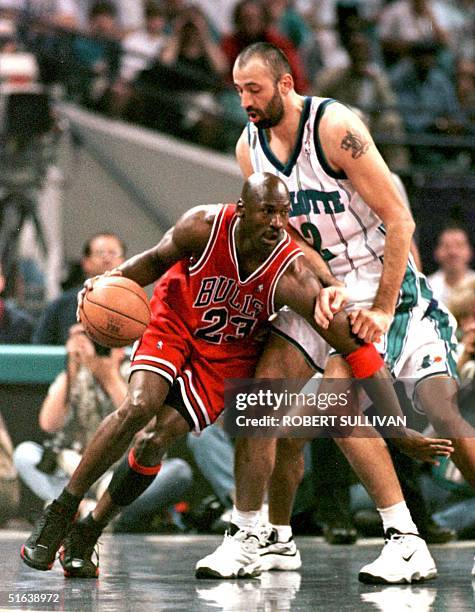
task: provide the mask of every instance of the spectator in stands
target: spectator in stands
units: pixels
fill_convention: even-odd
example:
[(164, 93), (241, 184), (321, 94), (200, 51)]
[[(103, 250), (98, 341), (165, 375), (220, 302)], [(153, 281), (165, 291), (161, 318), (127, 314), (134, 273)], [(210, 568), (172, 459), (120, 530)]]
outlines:
[(433, 3), (433, 9), (434, 15), (438, 23), (443, 25), (444, 29), (448, 36), (449, 40), (449, 44), (452, 54), (456, 57), (461, 57), (465, 59), (475, 59), (475, 38), (474, 34), (475, 12), (475, 3), (471, 0), (435, 0)]
[(458, 101), (462, 111), (465, 129), (468, 133), (475, 134), (475, 59), (469, 59), (459, 58), (456, 64), (456, 89)]
[(434, 259), (439, 266), (438, 270), (428, 277), (429, 282), (433, 290), (435, 298), (447, 304), (451, 298), (454, 291), (475, 277), (475, 271), (470, 268), (473, 252), (468, 233), (464, 228), (457, 226), (449, 226), (440, 233), (434, 253)]
[[(154, 87), (158, 91), (168, 90), (168, 96), (160, 111), (163, 128), (201, 144), (216, 148), (220, 148), (222, 131), (221, 110), (215, 95), (224, 88), (224, 77), (228, 68), (226, 60), (220, 48), (214, 41), (206, 19), (198, 6), (192, 6), (185, 11), (174, 22), (174, 30), (160, 54), (159, 63), (151, 69), (145, 82), (150, 88)], [(154, 100), (149, 100), (147, 104), (153, 104)]]
[[(105, 352), (93, 344), (85, 334), (81, 325), (75, 324), (70, 330), (66, 345), (67, 357), (67, 367), (57, 377), (50, 387), (39, 414), (39, 425), (43, 431), (56, 434), (51, 444), (44, 447), (30, 441), (21, 443), (14, 451), (14, 462), (21, 479), (38, 497), (45, 501), (53, 500), (62, 489), (81, 458), (81, 453), (95, 432), (102, 419), (113, 411), (121, 404), (127, 389), (126, 380), (129, 364), (125, 357), (125, 349), (113, 349)], [(164, 462), (163, 467), (147, 494), (146, 500), (139, 499), (127, 509), (127, 516), (121, 517), (122, 529), (142, 527), (145, 516), (150, 518), (162, 507), (180, 500), (191, 479), (191, 469), (180, 458)], [(99, 496), (109, 482), (113, 472), (108, 472), (92, 490), (93, 497)], [(91, 504), (86, 502), (83, 512), (91, 508)]]
[(460, 341), (460, 350), (457, 365), (462, 380), (470, 379), (475, 381), (475, 272), (468, 281), (453, 290), (448, 304), (458, 323), (458, 333)]
[(114, 4), (105, 0), (100, 0), (93, 5), (89, 14), (89, 24), (86, 36), (76, 36), (72, 44), (72, 52), (74, 65), (69, 76), (69, 83), (70, 93), (80, 102), (99, 110), (106, 110), (110, 103), (109, 96), (111, 87), (116, 78), (118, 72), (120, 56), (119, 30), (116, 18), (116, 9)]
[(379, 18), (379, 36), (387, 64), (392, 64), (407, 56), (413, 56), (416, 52), (414, 45), (419, 42), (431, 42), (436, 44), (437, 51), (448, 46), (449, 38), (442, 24), (437, 18), (434, 12), (431, 0), (396, 0), (385, 7)]
[(308, 78), (312, 83), (318, 71), (322, 69), (341, 67), (347, 66), (349, 62), (347, 54), (341, 43), (341, 37), (337, 25), (336, 2), (332, 0), (297, 0), (296, 5), (312, 32), (311, 38), (302, 53)]
[(29, 2), (25, 2), (22, 8), (23, 14), (36, 21), (41, 21), (45, 26), (68, 29), (79, 30), (80, 26), (80, 21), (79, 4), (77, 0), (30, 0)]
[(167, 39), (164, 32), (165, 24), (165, 11), (160, 5), (152, 1), (148, 1), (145, 8), (145, 27), (129, 34), (122, 40), (122, 53), (119, 79), (113, 84), (113, 101), (111, 107), (111, 113), (118, 115), (122, 114), (133, 93), (132, 84), (140, 73), (151, 66), (157, 59)]
[(0, 526), (4, 526), (7, 521), (17, 515), (19, 499), (19, 483), (16, 469), (13, 462), (13, 447), (11, 439), (0, 412)]
[(290, 40), (297, 50), (305, 46), (311, 36), (311, 31), (301, 14), (293, 7), (293, 3), (289, 0), (262, 0), (268, 12), (271, 27)]
[(234, 30), (222, 38), (221, 47), (225, 54), (228, 61), (229, 73), (229, 79), (232, 83), (231, 70), (238, 55), (246, 46), (259, 41), (267, 42), (278, 46), (286, 55), (289, 61), (294, 79), (295, 88), (300, 94), (304, 94), (308, 89), (308, 83), (300, 56), (291, 41), (286, 37), (280, 34), (272, 27), (269, 14), (265, 6), (259, 0), (242, 0), (236, 4), (233, 15)]
[(165, 12), (167, 30), (171, 33), (174, 29), (174, 22), (181, 17), (188, 7), (188, 3), (187, 0), (162, 0), (161, 4), (163, 9)]
[(287, 37), (279, 33), (272, 25), (272, 21), (266, 6), (259, 0), (241, 0), (235, 4), (232, 16), (233, 28), (231, 32), (223, 36), (221, 40), (221, 47), (227, 59), (228, 65), (227, 83), (230, 87), (219, 96), (224, 113), (223, 117), (228, 128), (224, 137), (225, 149), (234, 150), (235, 144), (247, 120), (247, 115), (241, 107), (239, 98), (234, 92), (231, 70), (237, 56), (246, 46), (255, 42), (262, 41), (274, 44), (283, 50), (287, 57), (291, 66), (296, 90), (301, 94), (308, 92), (309, 84), (305, 72), (304, 64), (298, 51)]
[[(460, 132), (463, 128), (463, 118), (456, 94), (454, 85), (447, 75), (437, 66), (436, 57), (438, 47), (433, 42), (420, 42), (413, 46), (414, 55), (401, 61), (392, 71), (392, 85), (397, 96), (406, 129), (411, 134), (429, 133), (450, 135)], [(428, 161), (434, 163), (445, 160), (441, 151), (438, 157), (435, 151), (420, 150), (415, 148), (413, 161), (423, 163)]]
[(160, 5), (153, 1), (149, 1), (146, 5), (145, 10), (145, 28), (137, 30), (125, 37), (122, 41), (122, 56), (120, 73), (120, 77), (127, 82), (131, 82), (136, 78), (137, 74), (148, 67), (152, 61), (157, 59), (162, 48), (166, 40), (164, 33), (165, 23), (165, 14), (164, 10)]
[[(33, 343), (42, 344), (65, 345), (68, 339), (70, 327), (76, 323), (77, 294), (81, 287), (77, 286), (67, 290), (59, 297), (51, 302), (46, 308), (33, 335)], [(102, 274), (106, 271), (116, 267), (124, 261), (126, 247), (122, 240), (114, 234), (106, 232), (101, 232), (92, 236), (84, 245), (81, 265), (85, 278), (91, 277)]]
[[(335, 98), (345, 103), (362, 109), (369, 118), (369, 127), (373, 133), (398, 137), (403, 135), (404, 131), (402, 120), (399, 114), (395, 109), (396, 98), (391, 86), (389, 78), (384, 71), (373, 59), (370, 39), (362, 32), (354, 31), (349, 35), (347, 47), (350, 63), (347, 67), (336, 67), (321, 71), (317, 76), (315, 86), (318, 95)], [(382, 146), (381, 150), (386, 161), (392, 170), (399, 171), (405, 169), (407, 165), (407, 155), (404, 148), (396, 146)]]
[(6, 281), (2, 271), (1, 262), (0, 263), (0, 344), (27, 344), (30, 342), (34, 326), (33, 319), (27, 313), (16, 306), (13, 302), (2, 299), (1, 295), (5, 287)]

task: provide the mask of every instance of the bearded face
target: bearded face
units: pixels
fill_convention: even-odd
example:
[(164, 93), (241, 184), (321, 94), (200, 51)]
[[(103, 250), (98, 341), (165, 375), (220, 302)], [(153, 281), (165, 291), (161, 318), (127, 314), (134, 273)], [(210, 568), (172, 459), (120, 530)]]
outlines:
[(257, 127), (261, 129), (266, 129), (271, 128), (279, 124), (284, 115), (284, 107), (281, 95), (275, 86), (273, 97), (265, 107), (263, 110), (259, 109), (253, 109), (253, 112), (257, 115), (257, 119), (254, 122)]

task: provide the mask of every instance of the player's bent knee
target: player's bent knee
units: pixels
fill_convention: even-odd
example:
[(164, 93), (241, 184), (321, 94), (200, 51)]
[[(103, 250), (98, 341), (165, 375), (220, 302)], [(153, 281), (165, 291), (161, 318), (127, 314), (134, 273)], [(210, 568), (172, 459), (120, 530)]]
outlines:
[(156, 412), (157, 408), (154, 402), (144, 394), (135, 393), (128, 397), (127, 401), (116, 411), (117, 418), (129, 427), (135, 431), (137, 431), (146, 425), (152, 419)]

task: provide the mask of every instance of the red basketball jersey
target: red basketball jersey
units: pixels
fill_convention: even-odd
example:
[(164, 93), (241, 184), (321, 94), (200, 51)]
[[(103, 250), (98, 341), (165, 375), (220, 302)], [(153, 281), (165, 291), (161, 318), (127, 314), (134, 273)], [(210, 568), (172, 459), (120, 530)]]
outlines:
[(213, 223), (211, 234), (205, 249), (197, 261), (181, 261), (174, 265), (160, 280), (156, 286), (151, 303), (152, 311), (152, 324), (155, 316), (159, 318), (164, 311), (176, 317), (178, 327), (185, 326), (188, 330), (196, 351), (210, 361), (254, 355), (259, 344), (259, 331), (275, 311), (274, 296), (277, 283), (291, 262), (304, 254), (286, 232), (266, 260), (249, 276), (243, 277), (239, 267), (236, 245), (236, 230), (238, 221), (234, 204), (222, 205)]

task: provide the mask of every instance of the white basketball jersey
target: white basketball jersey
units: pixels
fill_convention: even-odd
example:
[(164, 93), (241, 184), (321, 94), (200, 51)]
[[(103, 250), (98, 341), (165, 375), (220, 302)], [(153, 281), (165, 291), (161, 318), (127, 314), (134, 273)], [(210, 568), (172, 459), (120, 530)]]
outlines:
[(290, 223), (325, 259), (334, 275), (341, 276), (358, 267), (381, 257), (384, 249), (385, 233), (381, 220), (360, 197), (345, 174), (333, 171), (326, 160), (318, 135), (319, 122), (327, 106), (335, 101), (331, 99), (322, 99), (306, 97), (294, 149), (286, 165), (282, 164), (273, 154), (268, 142), (265, 130), (259, 130), (253, 123), (248, 123), (247, 130), (251, 162), (255, 172), (270, 172), (280, 177), (286, 184), (291, 194), (291, 204)]

